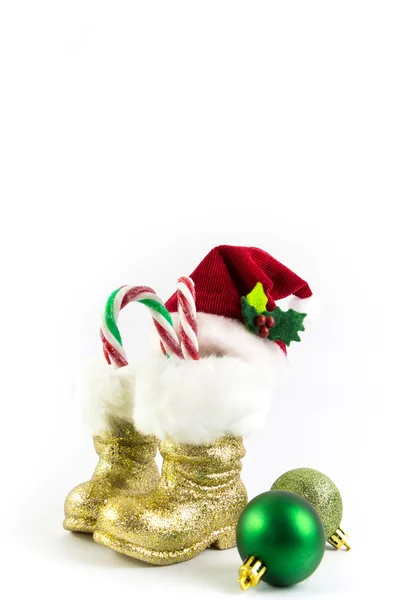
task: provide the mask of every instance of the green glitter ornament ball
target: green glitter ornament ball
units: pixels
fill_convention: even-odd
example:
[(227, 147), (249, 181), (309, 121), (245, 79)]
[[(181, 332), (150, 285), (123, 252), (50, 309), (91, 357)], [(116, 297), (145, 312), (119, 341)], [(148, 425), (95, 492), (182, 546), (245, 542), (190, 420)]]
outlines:
[[(325, 546), (325, 538), (324, 531), (320, 518), (310, 503), (296, 494), (284, 491), (271, 491), (259, 495), (249, 502), (239, 518), (236, 532), (237, 536), (237, 547), (244, 564), (251, 556), (259, 561), (266, 570), (260, 579), (274, 586), (288, 586), (301, 582), (312, 574), (318, 567), (324, 554)], [(253, 573), (249, 570), (246, 578), (246, 571), (239, 580), (242, 588), (247, 590), (247, 586), (258, 584), (257, 573), (252, 583)], [(241, 570), (246, 568), (245, 563)]]
[(299, 468), (287, 472), (278, 478), (272, 486), (270, 490), (283, 490), (295, 493), (304, 498), (315, 508), (322, 522), (327, 540), (340, 528), (342, 518), (343, 508), (341, 495), (337, 487), (331, 479), (321, 472), (310, 468)]

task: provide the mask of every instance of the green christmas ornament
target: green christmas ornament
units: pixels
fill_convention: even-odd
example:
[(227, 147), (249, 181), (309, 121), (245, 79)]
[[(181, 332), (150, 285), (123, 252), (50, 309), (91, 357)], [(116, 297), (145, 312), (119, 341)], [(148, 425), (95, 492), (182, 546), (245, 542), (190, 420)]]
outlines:
[(239, 571), (239, 583), (243, 591), (258, 584), (261, 579), (274, 586), (288, 586), (301, 582), (312, 574), (320, 564), (325, 550), (325, 537), (323, 525), (317, 513), (310, 503), (298, 495), (285, 491), (271, 491), (259, 495), (250, 501), (240, 516), (237, 527), (237, 547), (243, 563)]
[(308, 468), (299, 468), (287, 472), (277, 479), (270, 490), (283, 490), (295, 493), (304, 498), (311, 503), (319, 515), (325, 531), (326, 540), (334, 547), (338, 549), (344, 546), (349, 550), (351, 549), (347, 539), (347, 535), (340, 526), (342, 518), (343, 508), (341, 495), (338, 489), (332, 480), (320, 471)]

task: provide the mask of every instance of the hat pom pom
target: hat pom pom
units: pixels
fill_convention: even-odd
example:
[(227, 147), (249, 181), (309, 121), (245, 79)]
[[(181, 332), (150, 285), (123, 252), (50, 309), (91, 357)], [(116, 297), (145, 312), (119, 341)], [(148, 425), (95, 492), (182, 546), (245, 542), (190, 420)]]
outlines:
[(312, 296), (303, 299), (296, 296), (292, 296), (289, 298), (288, 307), (298, 312), (306, 313), (307, 315), (305, 322), (306, 325), (312, 322), (316, 322), (320, 320), (320, 303), (313, 294)]
[(304, 322), (306, 328), (310, 324), (319, 321), (321, 313), (319, 300), (313, 295), (306, 298), (300, 298), (294, 295), (288, 297), (275, 302), (278, 307), (285, 311), (292, 309), (300, 313), (304, 313), (307, 315)]

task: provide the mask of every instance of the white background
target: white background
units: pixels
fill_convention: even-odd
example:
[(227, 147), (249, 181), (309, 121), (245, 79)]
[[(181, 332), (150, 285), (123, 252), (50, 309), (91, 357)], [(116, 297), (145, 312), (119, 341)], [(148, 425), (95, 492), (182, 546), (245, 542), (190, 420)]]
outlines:
[[(164, 299), (172, 293), (177, 276), (190, 273), (211, 247), (223, 243), (260, 246), (308, 280), (319, 300), (322, 317), (308, 327), (303, 343), (290, 347), (291, 372), (279, 391), (266, 429), (248, 440), (243, 476), (251, 497), (269, 488), (277, 475), (302, 465), (320, 469), (333, 478), (342, 492), (345, 509), (343, 525), (352, 535), (352, 552), (327, 551), (320, 569), (307, 581), (286, 591), (260, 586), (246, 595), (271, 594), (301, 598), (354, 598), (381, 595), (393, 576), (398, 517), (398, 423), (399, 249), (398, 234), (400, 107), (399, 66), (400, 14), (398, 2), (267, 2), (43, 1), (3, 0), (0, 5), (1, 301), (2, 407), (1, 460), (1, 583), (7, 598), (40, 598), (240, 597), (236, 576), (240, 560), (236, 551), (207, 551), (191, 562), (164, 568), (152, 568), (95, 545), (90, 538), (62, 531), (63, 501), (70, 488), (90, 475), (97, 461), (72, 393), (82, 361), (101, 352), (98, 334), (100, 312), (110, 291), (125, 283), (152, 285)], [(122, 314), (120, 324), (129, 357), (141, 352), (150, 318), (134, 306)]]

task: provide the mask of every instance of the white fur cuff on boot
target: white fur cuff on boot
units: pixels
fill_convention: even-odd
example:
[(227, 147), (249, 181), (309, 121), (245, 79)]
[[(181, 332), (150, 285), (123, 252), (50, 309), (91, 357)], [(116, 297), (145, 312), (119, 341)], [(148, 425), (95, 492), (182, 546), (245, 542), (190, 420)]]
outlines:
[(136, 382), (135, 404), (133, 409), (135, 426), (144, 434), (153, 434), (162, 439), (171, 438), (178, 443), (202, 444), (213, 443), (216, 439), (225, 435), (244, 436), (264, 425), (270, 406), (270, 395), (277, 378), (285, 367), (286, 357), (280, 348), (275, 344), (271, 343), (268, 348), (269, 354), (268, 360), (248, 361), (238, 357), (228, 356), (203, 358), (198, 361), (185, 361), (172, 358), (147, 361), (138, 371)]
[(104, 360), (92, 361), (84, 371), (77, 385), (76, 395), (82, 407), (84, 421), (93, 435), (99, 434), (109, 428), (109, 418), (113, 417), (131, 423), (133, 422), (133, 411), (135, 392), (136, 365), (130, 365), (118, 369), (107, 364)]

